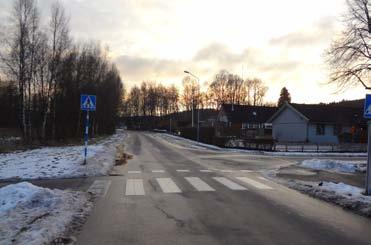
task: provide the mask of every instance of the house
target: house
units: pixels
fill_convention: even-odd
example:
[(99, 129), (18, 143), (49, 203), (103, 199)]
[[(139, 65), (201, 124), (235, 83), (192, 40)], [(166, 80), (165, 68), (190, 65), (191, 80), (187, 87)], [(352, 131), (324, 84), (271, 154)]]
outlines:
[(367, 129), (367, 123), (363, 116), (363, 107), (352, 107), (341, 104), (293, 104), (285, 103), (267, 122), (272, 124), (272, 133), (273, 139), (279, 142), (304, 142), (318, 144), (337, 144), (343, 142), (364, 142)]
[(271, 124), (266, 123), (269, 118), (277, 111), (277, 107), (259, 106), (242, 105), (228, 104), (223, 104), (220, 109), (217, 118), (217, 123), (216, 136), (234, 136), (240, 138), (249, 138), (264, 137), (266, 136), (271, 137)]

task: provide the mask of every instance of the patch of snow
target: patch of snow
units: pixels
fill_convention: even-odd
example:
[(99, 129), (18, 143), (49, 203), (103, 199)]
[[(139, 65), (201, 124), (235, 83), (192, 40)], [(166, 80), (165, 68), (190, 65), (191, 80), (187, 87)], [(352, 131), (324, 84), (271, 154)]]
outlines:
[(362, 172), (366, 171), (366, 162), (362, 161), (350, 161), (327, 159), (311, 159), (309, 160), (304, 160), (300, 165), (304, 167), (313, 169), (322, 170), (331, 170), (337, 172), (346, 172), (351, 173), (358, 172)]
[(335, 156), (344, 157), (367, 157), (367, 153), (362, 153), (342, 152), (317, 152), (319, 153), (313, 152), (264, 152), (265, 155), (278, 156), (304, 156), (321, 157), (319, 156), (326, 157), (337, 157)]
[(55, 190), (38, 187), (26, 182), (23, 182), (6, 186), (0, 189), (0, 244), (49, 244), (57, 238), (65, 235), (72, 226), (82, 221), (92, 206), (87, 193), (83, 192)]
[(88, 146), (87, 165), (82, 165), (84, 157), (84, 146), (46, 147), (38, 149), (0, 155), (0, 179), (37, 179), (60, 178), (64, 178), (103, 175), (107, 173), (114, 164), (116, 148), (122, 141), (125, 135), (123, 131), (118, 131), (117, 133), (97, 144)]
[(326, 182), (322, 182), (322, 186), (318, 186), (323, 190), (336, 192), (335, 193), (338, 195), (340, 195), (348, 199), (353, 199), (371, 204), (371, 196), (367, 196), (363, 195), (364, 189), (350, 185), (345, 184), (340, 182), (341, 183)]
[(348, 209), (365, 216), (371, 217), (371, 196), (366, 196), (362, 194), (364, 190), (360, 188), (342, 183), (324, 182), (313, 182), (305, 181), (291, 180), (285, 184), (292, 188), (298, 190), (311, 196), (329, 202), (334, 203), (346, 209)]
[[(161, 133), (156, 135), (159, 136), (173, 143), (177, 143), (190, 148), (196, 149), (200, 149), (205, 150), (203, 149), (216, 150), (218, 151), (223, 150), (223, 149), (217, 146), (203, 143), (199, 142), (189, 139), (174, 135), (170, 134)], [(186, 143), (186, 145), (183, 144)]]
[(346, 152), (342, 153), (334, 152), (272, 152), (268, 151), (250, 150), (244, 149), (222, 148), (214, 145), (202, 143), (192, 140), (184, 138), (180, 136), (172, 135), (170, 134), (160, 133), (154, 135), (161, 137), (166, 140), (172, 143), (176, 143), (188, 148), (194, 149), (222, 151), (228, 152), (232, 152), (252, 154), (260, 155), (277, 156), (289, 156), (296, 157), (294, 156), (311, 157), (367, 157), (367, 153), (358, 153)]

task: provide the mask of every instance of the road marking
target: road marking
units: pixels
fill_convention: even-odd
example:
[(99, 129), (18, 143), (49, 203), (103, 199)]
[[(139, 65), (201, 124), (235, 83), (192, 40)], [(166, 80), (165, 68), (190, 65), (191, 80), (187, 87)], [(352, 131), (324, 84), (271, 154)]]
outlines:
[(235, 171), (231, 170), (220, 170), (220, 172), (227, 173), (231, 173)]
[(162, 170), (152, 170), (152, 173), (164, 173), (166, 171)]
[(209, 172), (207, 173), (212, 172), (214, 171), (207, 169), (202, 169), (204, 170), (200, 170), (200, 172)]
[(178, 172), (190, 172), (190, 170), (178, 169), (180, 170), (175, 170)]
[(193, 187), (199, 191), (215, 191), (215, 189), (214, 189), (205, 182), (199, 178), (197, 177), (185, 177), (185, 178)]
[(248, 189), (244, 187), (224, 177), (213, 177), (213, 179), (224, 185), (230, 189), (233, 190), (246, 190)]
[(145, 193), (143, 184), (143, 180), (141, 179), (128, 179), (126, 183), (126, 194), (127, 196), (132, 195), (145, 195)]
[(98, 195), (102, 197), (105, 197), (107, 193), (110, 186), (111, 182), (110, 180), (95, 180), (91, 186), (89, 187), (88, 192), (95, 194), (93, 195)]
[(171, 178), (156, 178), (157, 181), (161, 188), (164, 193), (181, 193), (181, 191), (177, 185), (175, 184)]
[(128, 171), (128, 174), (139, 174), (142, 172), (140, 171)]
[(274, 188), (271, 188), (271, 187), (256, 181), (246, 177), (236, 177), (236, 179), (237, 179), (248, 184), (253, 186), (258, 189), (265, 189), (269, 190)]
[(255, 171), (249, 170), (240, 170), (240, 172), (246, 173), (250, 173)]

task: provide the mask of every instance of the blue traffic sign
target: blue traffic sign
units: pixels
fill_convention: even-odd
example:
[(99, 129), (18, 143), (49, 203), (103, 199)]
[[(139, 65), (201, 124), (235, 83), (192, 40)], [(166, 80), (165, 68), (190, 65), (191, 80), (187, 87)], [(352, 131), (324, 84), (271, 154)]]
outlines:
[(86, 111), (95, 111), (96, 109), (96, 96), (94, 95), (87, 95), (83, 94), (82, 96), (81, 94), (80, 100), (81, 110)]
[(366, 97), (364, 107), (364, 117), (367, 118), (371, 118), (371, 94), (367, 94)]

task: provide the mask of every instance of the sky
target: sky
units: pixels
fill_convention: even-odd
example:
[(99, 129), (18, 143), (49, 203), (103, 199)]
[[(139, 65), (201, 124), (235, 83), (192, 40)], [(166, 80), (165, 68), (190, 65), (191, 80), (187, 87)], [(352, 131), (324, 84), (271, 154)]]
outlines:
[[(293, 102), (302, 103), (330, 102), (346, 99), (358, 99), (364, 97), (365, 92), (362, 87), (350, 88), (346, 92), (338, 93), (335, 85), (328, 85), (330, 71), (325, 62), (324, 53), (341, 31), (341, 17), (346, 10), (345, 0), (267, 0), (263, 1), (253, 0), (60, 0), (69, 16), (71, 33), (76, 41), (100, 41), (102, 45), (109, 46), (110, 56), (119, 68), (124, 84), (128, 88), (145, 80), (181, 86), (184, 70), (188, 70), (200, 77), (202, 84), (212, 81), (216, 73), (223, 69), (246, 78), (255, 77), (262, 79), (268, 89), (266, 101), (276, 102), (282, 87), (286, 86), (291, 94)], [(12, 0), (0, 0), (0, 22), (5, 21), (11, 8)], [(37, 0), (42, 16), (46, 21), (50, 8), (51, 0)]]

